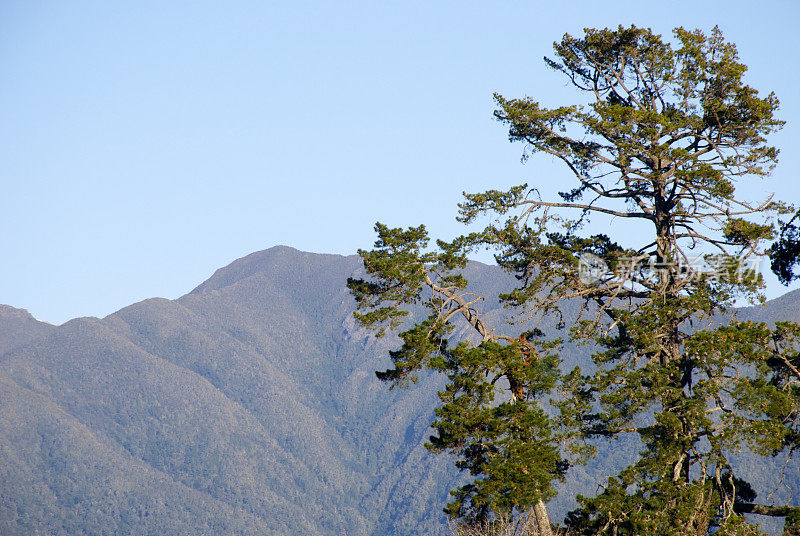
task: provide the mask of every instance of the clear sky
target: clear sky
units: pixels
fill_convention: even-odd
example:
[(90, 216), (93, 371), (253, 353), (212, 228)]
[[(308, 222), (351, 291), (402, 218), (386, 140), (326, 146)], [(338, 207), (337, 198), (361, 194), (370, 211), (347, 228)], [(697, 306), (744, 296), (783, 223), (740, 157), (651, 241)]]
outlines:
[[(778, 170), (754, 192), (772, 191), (790, 201), (800, 201), (800, 69), (796, 30), (800, 7), (797, 1), (583, 2), (419, 2), (77, 1), (3, 0), (0, 9), (0, 302), (28, 309), (35, 317), (57, 324), (77, 316), (103, 316), (133, 302), (155, 296), (178, 298), (235, 258), (282, 243), (307, 251), (349, 254), (374, 242), (372, 226), (377, 219), (396, 226), (426, 223), (435, 236), (450, 237), (462, 231), (454, 219), (460, 193), (522, 183), (553, 184), (559, 175), (543, 158), (520, 164), (521, 146), (509, 144), (503, 127), (491, 118), (493, 91), (512, 97), (530, 95), (548, 104), (574, 103), (576, 95), (541, 61), (564, 32), (579, 34), (582, 28), (637, 24), (668, 34), (675, 25), (707, 30), (718, 24), (749, 67), (748, 82), (762, 92), (774, 90), (782, 101), (780, 116), (789, 123), (773, 140), (783, 150)], [(768, 294), (773, 297), (787, 291), (771, 278)]]

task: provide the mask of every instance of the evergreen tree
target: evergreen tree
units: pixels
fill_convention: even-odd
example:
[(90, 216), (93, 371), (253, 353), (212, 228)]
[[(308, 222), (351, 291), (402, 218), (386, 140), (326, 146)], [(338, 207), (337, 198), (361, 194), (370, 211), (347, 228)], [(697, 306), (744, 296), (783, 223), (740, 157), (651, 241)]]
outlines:
[(787, 285), (793, 280), (800, 278), (800, 273), (796, 273), (795, 270), (800, 264), (800, 211), (797, 211), (789, 221), (781, 224), (779, 239), (770, 247), (771, 266), (772, 270), (778, 277), (781, 282)]
[[(770, 198), (752, 203), (736, 193), (738, 184), (767, 177), (779, 154), (766, 138), (783, 123), (774, 117), (779, 102), (773, 93), (763, 97), (745, 83), (736, 49), (716, 28), (709, 34), (677, 28), (674, 45), (646, 29), (622, 28), (586, 31), (580, 39), (565, 35), (546, 64), (562, 74), (587, 102), (548, 109), (531, 98), (509, 99), (497, 94), (496, 118), (508, 126), (510, 140), (525, 143), (524, 159), (541, 152), (560, 159), (573, 179), (557, 199), (543, 200), (539, 189), (525, 185), (464, 196), (459, 218), (468, 225), (484, 214), (496, 214), (498, 223), (430, 249), (425, 228), (391, 229), (379, 224), (375, 250), (360, 252), (370, 279), (348, 281), (359, 305), (358, 321), (376, 329), (401, 327), (409, 304), (424, 303), (430, 315), (401, 333), (402, 347), (391, 354), (395, 367), (378, 375), (394, 385), (404, 384), (424, 368), (444, 372), (449, 381), (442, 393), (430, 449), (455, 452), (476, 480), (456, 490), (447, 511), (469, 523), (483, 523), (493, 514), (508, 515), (534, 506), (541, 534), (550, 532), (544, 504), (553, 494), (553, 480), (564, 477), (568, 458), (580, 460), (593, 454), (597, 441), (634, 434), (644, 450), (595, 497), (578, 497), (580, 508), (567, 517), (568, 528), (576, 534), (755, 534), (744, 513), (785, 516), (788, 530), (798, 531), (798, 508), (760, 504), (745, 477), (729, 461), (743, 446), (762, 456), (791, 453), (800, 442), (800, 327), (788, 322), (770, 326), (736, 320), (730, 307), (740, 298), (758, 299), (763, 282), (752, 264), (775, 234), (774, 220), (791, 209)], [(517, 276), (518, 285), (498, 297), (522, 320), (561, 319), (566, 299), (581, 302), (581, 316), (561, 333), (500, 333), (480, 316), (462, 273), (468, 253), (478, 246), (495, 249), (498, 264)], [(558, 372), (561, 335), (595, 348), (592, 371)], [(626, 220), (648, 235), (638, 244), (631, 238), (591, 232), (592, 223), (610, 217)], [(452, 336), (455, 319), (464, 320), (478, 336), (473, 342)], [(559, 408), (556, 419), (544, 412), (545, 400)]]
[[(428, 448), (435, 452), (449, 451), (459, 455), (458, 467), (471, 473), (476, 479), (452, 492), (454, 499), (445, 509), (452, 517), (465, 519), (468, 524), (483, 525), (495, 514), (513, 515), (521, 508), (531, 508), (541, 535), (552, 534), (544, 502), (556, 495), (552, 482), (563, 475), (567, 467), (553, 439), (553, 424), (540, 403), (540, 397), (552, 391), (559, 377), (558, 358), (554, 351), (560, 341), (542, 341), (542, 333), (535, 330), (514, 336), (497, 333), (479, 313), (476, 305), (482, 298), (466, 290), (467, 281), (460, 272), (467, 264), (466, 252), (478, 236), (460, 238), (452, 243), (439, 242), (436, 250), (428, 251), (428, 237), (424, 226), (406, 229), (392, 229), (377, 223), (378, 240), (373, 251), (359, 251), (371, 280), (349, 279), (348, 284), (358, 302), (357, 321), (384, 336), (385, 328), (398, 329), (409, 312), (404, 306), (424, 303), (428, 316), (399, 334), (403, 346), (390, 353), (395, 368), (377, 373), (378, 377), (394, 386), (405, 386), (416, 380), (419, 370), (431, 370), (445, 373), (449, 381), (439, 395), (441, 402)], [(458, 318), (468, 325), (477, 344), (451, 336)]]

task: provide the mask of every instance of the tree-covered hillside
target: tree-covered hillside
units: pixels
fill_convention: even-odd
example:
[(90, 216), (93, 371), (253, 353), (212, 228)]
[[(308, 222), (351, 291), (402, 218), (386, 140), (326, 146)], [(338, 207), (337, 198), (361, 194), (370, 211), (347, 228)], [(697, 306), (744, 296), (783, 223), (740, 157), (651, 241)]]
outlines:
[[(344, 284), (348, 277), (363, 275), (360, 258), (305, 253), (282, 246), (247, 256), (218, 271), (210, 279), (179, 300), (152, 299), (133, 305), (103, 319), (81, 318), (56, 327), (44, 324), (11, 307), (0, 311), (0, 534), (275, 534), (342, 535), (437, 534), (445, 532), (443, 506), (457, 479), (449, 460), (429, 455), (423, 445), (429, 436), (440, 378), (423, 377), (416, 389), (387, 391), (373, 373), (388, 367), (387, 351), (393, 341), (374, 338), (353, 323), (354, 304)], [(572, 491), (594, 492), (599, 477), (610, 467), (617, 467), (631, 445), (608, 444), (596, 461), (570, 477)], [(507, 275), (496, 268), (473, 263), (469, 279), (485, 288), (501, 288)], [(800, 293), (784, 296), (780, 313), (799, 315)], [(550, 507), (556, 519), (575, 505), (558, 497)], [(800, 477), (796, 468), (787, 472), (785, 483), (800, 491)], [(571, 349), (565, 365), (579, 361), (587, 352)], [(495, 303), (484, 303), (489, 315), (502, 316)], [(756, 479), (767, 494), (769, 481)]]

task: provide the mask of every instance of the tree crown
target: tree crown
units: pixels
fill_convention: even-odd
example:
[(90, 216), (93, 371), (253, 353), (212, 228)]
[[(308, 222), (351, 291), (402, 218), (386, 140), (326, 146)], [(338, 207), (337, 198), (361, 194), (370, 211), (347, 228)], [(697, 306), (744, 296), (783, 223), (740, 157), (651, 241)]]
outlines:
[[(371, 279), (348, 282), (359, 304), (358, 320), (365, 326), (399, 328), (410, 304), (425, 304), (430, 315), (399, 334), (402, 346), (391, 354), (395, 367), (378, 376), (399, 385), (426, 368), (448, 375), (429, 448), (459, 454), (458, 465), (477, 478), (456, 491), (447, 511), (472, 522), (484, 522), (491, 512), (505, 514), (536, 506), (553, 496), (552, 480), (564, 477), (569, 453), (592, 456), (597, 439), (634, 435), (646, 448), (596, 498), (579, 498), (581, 506), (567, 521), (578, 534), (703, 534), (716, 529), (732, 534), (744, 529), (742, 513), (754, 508), (752, 491), (730, 464), (730, 454), (745, 445), (762, 456), (798, 446), (800, 410), (800, 328), (790, 323), (770, 328), (723, 316), (737, 295), (756, 296), (763, 283), (757, 271), (744, 269), (774, 235), (774, 219), (792, 208), (768, 197), (753, 203), (736, 193), (740, 181), (767, 177), (779, 154), (766, 138), (783, 124), (775, 116), (779, 102), (773, 93), (762, 97), (744, 82), (745, 67), (717, 27), (709, 34), (677, 28), (674, 46), (646, 28), (586, 29), (582, 38), (565, 35), (546, 64), (565, 76), (586, 102), (548, 109), (531, 98), (509, 99), (497, 94), (495, 117), (509, 128), (509, 140), (524, 143), (523, 160), (541, 152), (561, 160), (574, 180), (556, 199), (542, 200), (538, 189), (527, 185), (464, 195), (458, 218), (468, 225), (485, 213), (498, 218), (492, 225), (429, 249), (425, 227), (397, 229), (376, 225), (379, 238), (372, 251), (359, 251)], [(511, 310), (510, 326), (489, 325), (476, 306), (481, 297), (470, 292), (462, 272), (469, 252), (478, 246), (495, 250), (498, 265), (516, 275), (517, 284), (498, 297)], [(602, 215), (646, 225), (649, 235), (641, 244), (624, 244), (620, 237), (591, 231), (593, 217)], [(559, 369), (566, 327), (571, 341), (593, 347), (591, 372)], [(454, 322), (465, 321), (476, 336), (472, 341), (451, 336)], [(565, 318), (562, 306), (570, 299), (581, 304), (577, 318)], [(540, 321), (555, 314), (557, 331), (544, 334)], [(544, 409), (551, 404), (559, 409), (555, 417)]]

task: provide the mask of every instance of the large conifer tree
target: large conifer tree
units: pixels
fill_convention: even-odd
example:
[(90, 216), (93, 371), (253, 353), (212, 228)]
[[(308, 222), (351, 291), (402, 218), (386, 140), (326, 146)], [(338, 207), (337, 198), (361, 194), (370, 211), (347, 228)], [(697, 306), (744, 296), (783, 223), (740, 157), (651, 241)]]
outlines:
[[(767, 136), (783, 124), (774, 117), (779, 102), (773, 94), (761, 96), (744, 82), (745, 66), (717, 28), (709, 34), (676, 29), (674, 45), (647, 29), (621, 28), (586, 31), (580, 39), (565, 35), (546, 64), (564, 75), (581, 97), (578, 104), (546, 109), (532, 98), (510, 99), (497, 95), (496, 117), (508, 126), (510, 139), (525, 144), (524, 159), (541, 152), (559, 159), (573, 177), (557, 199), (543, 199), (536, 185), (464, 195), (459, 218), (468, 225), (487, 212), (498, 217), (493, 225), (431, 249), (424, 226), (403, 230), (377, 225), (379, 239), (373, 250), (360, 252), (370, 278), (348, 282), (359, 305), (358, 321), (376, 329), (401, 327), (402, 346), (391, 355), (395, 367), (378, 375), (397, 386), (430, 368), (448, 375), (429, 448), (454, 452), (476, 480), (456, 490), (447, 511), (473, 524), (497, 514), (533, 509), (542, 535), (550, 531), (544, 503), (553, 496), (553, 479), (568, 477), (567, 461), (591, 455), (599, 440), (633, 434), (643, 443), (642, 452), (594, 498), (579, 497), (580, 508), (569, 515), (567, 526), (576, 534), (757, 534), (742, 514), (755, 513), (787, 517), (787, 526), (797, 523), (797, 508), (754, 503), (755, 494), (729, 458), (743, 446), (764, 457), (791, 451), (800, 444), (800, 327), (786, 322), (771, 326), (737, 321), (730, 308), (740, 298), (757, 298), (763, 281), (751, 263), (774, 237), (774, 218), (791, 210), (770, 197), (752, 202), (736, 193), (743, 181), (762, 181), (777, 161), (778, 151), (767, 143)], [(499, 297), (520, 320), (534, 321), (554, 314), (559, 320), (565, 300), (579, 300), (582, 315), (562, 332), (544, 333), (534, 328), (521, 334), (511, 326), (490, 326), (475, 307), (479, 296), (469, 293), (462, 273), (467, 254), (475, 247), (494, 248), (498, 264), (516, 275), (518, 284)], [(592, 372), (560, 371), (558, 354), (563, 336), (594, 347)], [(630, 223), (644, 240), (593, 232), (593, 226), (607, 216)], [(402, 324), (408, 304), (424, 303), (430, 316), (411, 326)], [(477, 336), (471, 341), (451, 337), (453, 322), (465, 321)], [(560, 409), (551, 419), (543, 406), (546, 401)]]

